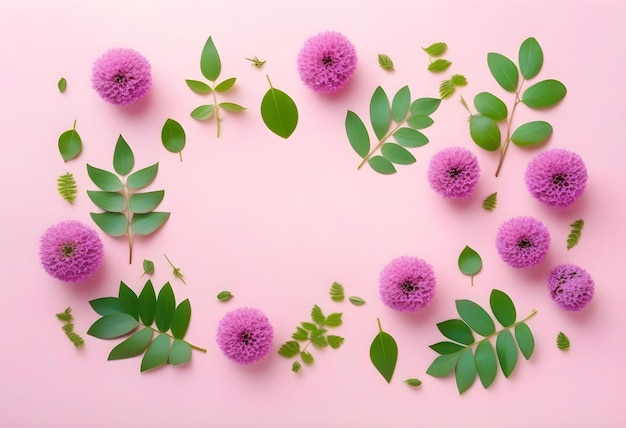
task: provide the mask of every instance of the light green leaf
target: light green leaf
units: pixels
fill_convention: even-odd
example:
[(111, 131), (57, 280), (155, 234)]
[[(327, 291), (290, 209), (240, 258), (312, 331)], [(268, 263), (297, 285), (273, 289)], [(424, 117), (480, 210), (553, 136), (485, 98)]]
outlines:
[(544, 121), (536, 121), (532, 122), (529, 122), (519, 126), (513, 133), (511, 136), (511, 141), (519, 146), (529, 146), (541, 143), (547, 140), (552, 133), (553, 129), (551, 125)]
[(370, 148), (370, 141), (368, 132), (362, 120), (352, 111), (348, 110), (345, 121), (345, 128), (350, 144), (360, 157), (364, 158), (368, 155)]
[(451, 76), (450, 81), (454, 86), (466, 86), (468, 82), (466, 77), (462, 75), (458, 74), (455, 74)]
[(495, 325), (490, 315), (479, 305), (472, 301), (463, 299), (456, 301), (456, 307), (459, 314), (465, 323), (476, 332), (482, 336), (486, 337), (496, 333)]
[(460, 353), (459, 351), (455, 353), (447, 354), (443, 354), (437, 357), (431, 364), (428, 368), (426, 372), (428, 374), (435, 377), (445, 377), (452, 373), (455, 369)]
[[(568, 337), (562, 332), (559, 332), (556, 339), (556, 342), (558, 349), (563, 350), (568, 350), (570, 347), (570, 341)], [(519, 338), (518, 341), (519, 343)]]
[(543, 52), (539, 44), (535, 38), (530, 37), (521, 44), (519, 51), (519, 60), (520, 72), (525, 79), (530, 79), (536, 76), (542, 68), (543, 62)]
[(381, 148), (381, 153), (384, 158), (393, 163), (407, 165), (415, 163), (416, 159), (410, 152), (400, 145), (393, 143), (384, 143)]
[(489, 387), (493, 382), (497, 374), (497, 361), (493, 347), (490, 341), (486, 340), (478, 345), (475, 352), (475, 357), (474, 355), (476, 369), (478, 373), (480, 381), (485, 389)]
[(292, 371), (296, 373), (297, 373), (301, 370), (302, 366), (298, 361), (294, 361), (292, 365)]
[(123, 312), (132, 316), (137, 320), (139, 320), (138, 309), (138, 297), (133, 290), (128, 287), (122, 280), (121, 280), (118, 295), (118, 299)]
[(339, 302), (343, 301), (345, 297), (344, 291), (344, 287), (340, 284), (338, 282), (334, 282), (331, 286), (329, 293), (332, 301)]
[(459, 319), (450, 319), (437, 324), (437, 327), (442, 334), (449, 339), (462, 344), (466, 345), (470, 345), (474, 343), (474, 338), (471, 330), (469, 326), (463, 321)]
[(333, 349), (337, 349), (341, 347), (343, 344), (345, 340), (343, 337), (334, 335), (328, 335), (327, 338), (329, 346)]
[(322, 326), (325, 324), (326, 318), (323, 314), (322, 310), (321, 309), (318, 305), (314, 305), (311, 312), (311, 318), (316, 325)]
[(221, 63), (219, 55), (211, 36), (210, 36), (206, 42), (204, 46), (202, 51), (200, 65), (201, 71), (204, 77), (211, 81), (216, 81), (221, 71)]
[(152, 283), (149, 279), (144, 286), (138, 297), (138, 313), (141, 320), (145, 325), (151, 325), (154, 320), (156, 308), (156, 294)]
[(490, 304), (491, 310), (499, 323), (505, 327), (509, 327), (515, 323), (516, 319), (516, 309), (512, 300), (507, 294), (497, 289), (493, 289), (490, 295)]
[(391, 121), (391, 111), (388, 97), (382, 87), (378, 86), (371, 97), (370, 104), (370, 119), (373, 130), (379, 141), (383, 139), (387, 132)]
[(466, 245), (459, 255), (458, 262), (458, 266), (462, 273), (473, 276), (481, 270), (482, 266), (482, 260), (479, 254), (475, 250), (470, 247)]
[(515, 326), (515, 337), (521, 352), (525, 359), (529, 360), (533, 353), (535, 344), (533, 335), (530, 329), (526, 323), (522, 322)]
[(496, 350), (498, 358), (503, 374), (508, 378), (513, 371), (516, 365), (518, 356), (517, 351), (517, 347), (513, 336), (509, 330), (503, 330), (498, 335), (496, 341)]
[(470, 134), (473, 141), (480, 147), (489, 151), (494, 151), (498, 150), (500, 146), (501, 134), (497, 122), (486, 116), (479, 114), (470, 116)]
[(385, 54), (378, 54), (378, 62), (381, 68), (385, 70), (393, 70), (394, 66), (393, 62), (389, 56)]
[(226, 79), (215, 86), (215, 91), (218, 92), (225, 92), (231, 89), (234, 85), (236, 81), (236, 77), (234, 77)]
[(282, 356), (288, 358), (290, 358), (296, 356), (300, 351), (300, 347), (298, 342), (296, 341), (289, 341), (285, 343), (279, 348), (278, 354)]
[(570, 224), (571, 230), (567, 238), (567, 248), (568, 250), (572, 248), (577, 245), (580, 239), (584, 225), (584, 219), (579, 219)]
[(155, 323), (160, 332), (167, 332), (170, 328), (176, 307), (174, 294), (171, 286), (168, 281), (161, 289), (157, 298), (155, 310)]
[(131, 174), (127, 179), (127, 184), (128, 188), (133, 189), (139, 189), (145, 187), (151, 183), (155, 179), (158, 172), (158, 162), (154, 164), (145, 168), (139, 170)]
[(217, 299), (220, 301), (224, 302), (230, 300), (233, 296), (233, 294), (229, 291), (223, 291), (217, 294)]
[(350, 296), (349, 299), (350, 302), (356, 306), (360, 306), (366, 303), (361, 297), (355, 296)]
[(440, 96), (442, 100), (450, 97), (455, 93), (456, 89), (454, 85), (451, 80), (444, 80), (440, 83), (439, 92)]
[[(403, 127), (393, 133), (393, 137), (397, 143), (405, 147), (414, 148), (423, 146), (427, 144), (429, 140), (424, 134), (414, 129)], [(424, 115), (419, 117), (425, 117)]]
[(301, 324), (304, 329), (312, 332), (317, 330), (318, 328), (316, 324), (314, 323), (306, 322), (302, 322)]
[(66, 90), (67, 84), (67, 80), (63, 77), (61, 77), (58, 82), (57, 86), (60, 93), (62, 93)]
[(95, 321), (87, 331), (89, 335), (103, 339), (110, 339), (122, 336), (128, 333), (137, 327), (138, 321), (129, 314), (121, 313), (115, 313), (101, 317)]
[(144, 262), (143, 260), (142, 265), (144, 272), (142, 275), (142, 276), (146, 274), (151, 275), (153, 272), (154, 274), (154, 263), (150, 260), (144, 259)]
[(123, 313), (122, 308), (117, 297), (104, 297), (89, 301), (90, 306), (94, 309), (94, 311), (100, 315), (105, 316), (114, 314), (119, 313)]
[(219, 103), (219, 107), (227, 111), (236, 112), (242, 111), (246, 110), (246, 107), (244, 107), (238, 104), (230, 102), (221, 102), (223, 103)]
[(114, 237), (123, 236), (127, 233), (127, 228), (128, 224), (126, 216), (120, 213), (103, 212), (105, 213), (89, 213), (92, 219), (100, 229), (109, 235)]
[(435, 98), (420, 98), (415, 100), (411, 103), (410, 110), (411, 115), (430, 115), (437, 110), (441, 103), (441, 99)]
[(391, 112), (392, 118), (395, 122), (399, 123), (404, 121), (409, 111), (410, 103), (410, 90), (408, 86), (404, 86), (395, 94), (392, 103)]
[(567, 89), (560, 81), (549, 79), (537, 83), (526, 89), (522, 95), (521, 100), (526, 106), (536, 109), (550, 107), (558, 103), (566, 96)]
[(58, 148), (61, 155), (64, 161), (68, 161), (78, 156), (82, 150), (82, 140), (80, 136), (75, 129), (76, 123), (75, 121), (73, 129), (64, 132), (59, 136), (58, 143)]
[(58, 192), (63, 198), (65, 200), (71, 204), (75, 201), (77, 192), (77, 188), (76, 181), (73, 174), (69, 172), (65, 174), (58, 177), (57, 182), (57, 188)]
[(481, 92), (474, 97), (474, 105), (478, 112), (496, 121), (501, 121), (506, 120), (508, 113), (506, 105), (499, 98), (492, 94), (487, 92)]
[(342, 323), (342, 313), (330, 313), (326, 318), (324, 325), (331, 327), (337, 327), (341, 325)]
[(471, 349), (469, 348), (461, 352), (460, 352), (455, 371), (455, 378), (459, 394), (461, 394), (467, 390), (474, 382), (476, 375), (476, 368), (473, 354)]
[(142, 359), (140, 371), (143, 372), (157, 367), (162, 365), (167, 364), (170, 350), (170, 337), (162, 332), (154, 340), (147, 349)]
[(275, 134), (286, 139), (295, 131), (298, 121), (298, 110), (296, 105), (292, 98), (284, 92), (273, 87), (270, 81), (270, 88), (263, 97), (261, 104), (261, 116), (266, 126)]
[(194, 92), (200, 94), (207, 94), (212, 92), (212, 90), (210, 86), (203, 82), (195, 80), (186, 79), (185, 81), (189, 88)]
[(305, 341), (309, 340), (309, 332), (301, 327), (297, 327), (295, 332), (293, 333), (291, 337), (295, 340), (301, 341)]
[(429, 64), (427, 68), (429, 71), (434, 72), (442, 72), (446, 70), (450, 67), (451, 63), (450, 61), (443, 59), (437, 59)]
[(392, 336), (382, 330), (380, 323), (378, 319), (379, 332), (373, 340), (370, 346), (370, 358), (374, 366), (388, 383), (390, 382), (396, 367), (398, 352), (396, 341)]
[(427, 47), (422, 49), (430, 56), (433, 57), (441, 56), (446, 52), (447, 48), (447, 44), (443, 42), (436, 42)]
[(132, 151), (130, 147), (121, 134), (120, 134), (114, 150), (113, 163), (114, 169), (119, 175), (124, 176), (128, 174), (133, 168), (134, 164), (134, 156)]
[(213, 115), (215, 107), (211, 104), (212, 105), (202, 105), (195, 108), (190, 114), (191, 117), (198, 120), (207, 120)]
[(174, 339), (169, 354), (168, 362), (175, 366), (181, 364), (186, 363), (190, 361), (192, 356), (192, 349), (190, 345), (186, 342), (182, 340), (178, 339)]
[(444, 341), (428, 346), (436, 352), (440, 354), (452, 354), (461, 351), (466, 348), (466, 347), (453, 342)]
[(313, 355), (309, 352), (305, 351), (301, 351), (300, 355), (302, 359), (303, 363), (309, 365), (313, 363), (314, 361)]
[(312, 344), (317, 348), (322, 348), (328, 346), (328, 342), (326, 336), (324, 335), (326, 331), (325, 329), (321, 329), (321, 330), (312, 331), (310, 339), (311, 343)]
[(94, 184), (101, 189), (105, 191), (117, 192), (122, 190), (124, 186), (122, 182), (119, 177), (112, 173), (92, 166), (87, 163), (87, 169), (88, 175)]
[(191, 308), (189, 300), (185, 299), (177, 306), (174, 312), (171, 325), (171, 331), (173, 336), (178, 339), (184, 339), (186, 333), (190, 322), (191, 312)]
[(487, 210), (488, 211), (492, 211), (496, 208), (497, 202), (497, 192), (494, 192), (486, 197), (483, 201), (482, 205), (483, 209)]
[(145, 327), (140, 330), (113, 348), (107, 359), (110, 360), (116, 360), (134, 357), (144, 352), (152, 340), (153, 334), (153, 330), (148, 327)]
[(412, 115), (408, 118), (406, 122), (411, 128), (416, 129), (424, 129), (430, 127), (434, 123), (433, 119), (426, 115), (416, 114), (418, 115)]
[(133, 233), (139, 235), (148, 235), (152, 233), (164, 224), (167, 219), (169, 218), (170, 214), (169, 212), (150, 212), (148, 213), (135, 213), (132, 217), (131, 225)]
[(417, 387), (421, 385), (422, 383), (422, 381), (416, 378), (410, 378), (403, 381), (408, 385), (413, 387)]
[(487, 60), (488, 66), (491, 73), (500, 86), (508, 92), (514, 92), (517, 88), (519, 77), (518, 70), (514, 62), (502, 55), (497, 53), (488, 53)]
[(169, 151), (173, 153), (178, 153), (182, 151), (185, 146), (186, 140), (186, 135), (184, 130), (180, 123), (168, 117), (163, 126), (161, 132), (161, 138), (163, 146)]
[(381, 174), (387, 175), (396, 173), (397, 172), (395, 168), (391, 162), (381, 156), (374, 156), (368, 160), (368, 163), (372, 169)]
[(88, 190), (87, 192), (88, 196), (94, 204), (105, 211), (114, 212), (118, 213), (124, 211), (126, 208), (126, 202), (123, 195), (120, 193), (115, 192), (97, 191), (92, 191)]
[(152, 211), (160, 204), (164, 197), (164, 193), (163, 189), (158, 191), (155, 191), (143, 193), (137, 193), (132, 195), (129, 200), (129, 207), (132, 212), (137, 213), (147, 213)]

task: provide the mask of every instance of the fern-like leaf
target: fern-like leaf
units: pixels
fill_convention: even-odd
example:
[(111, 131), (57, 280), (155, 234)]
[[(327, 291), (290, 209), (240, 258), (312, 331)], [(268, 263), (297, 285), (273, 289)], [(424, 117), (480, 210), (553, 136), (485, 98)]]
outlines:
[(568, 350), (570, 347), (570, 343), (569, 339), (563, 332), (559, 332), (557, 336), (556, 341), (557, 347), (561, 350)]
[(77, 192), (77, 187), (74, 175), (68, 172), (57, 179), (58, 189), (59, 194), (67, 201), (72, 204), (75, 201)]
[(497, 192), (494, 192), (486, 197), (483, 202), (482, 205), (483, 209), (487, 210), (488, 211), (492, 211), (496, 208), (497, 202)]
[(71, 313), (71, 307), (67, 307), (64, 312), (56, 314), (57, 319), (65, 323), (62, 328), (69, 340), (73, 343), (75, 347), (80, 348), (84, 347), (84, 341), (82, 337), (77, 334), (74, 330), (73, 317)]
[(331, 287), (329, 293), (332, 301), (339, 302), (343, 301), (345, 297), (344, 290), (343, 286), (337, 282), (334, 282)]
[(390, 57), (388, 55), (384, 54), (379, 54), (378, 57), (378, 62), (381, 68), (385, 70), (393, 70), (394, 68), (394, 64)]
[(581, 236), (582, 230), (584, 226), (584, 219), (579, 219), (575, 221), (569, 226), (572, 228), (568, 236), (567, 241), (567, 248), (568, 250), (572, 248), (577, 245), (579, 240)]

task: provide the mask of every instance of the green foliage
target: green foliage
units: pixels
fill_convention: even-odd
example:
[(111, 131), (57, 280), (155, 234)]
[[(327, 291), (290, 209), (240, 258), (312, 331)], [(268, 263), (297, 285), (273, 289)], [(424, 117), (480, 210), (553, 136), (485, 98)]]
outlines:
[(115, 360), (129, 358), (144, 354), (140, 368), (142, 372), (167, 364), (177, 365), (190, 361), (192, 355), (191, 350), (206, 351), (191, 344), (184, 340), (191, 317), (191, 307), (188, 298), (176, 305), (174, 294), (169, 282), (162, 287), (157, 296), (150, 280), (148, 280), (138, 295), (121, 281), (118, 297), (106, 297), (89, 301), (92, 307), (101, 317), (92, 324), (86, 334), (103, 339), (113, 339), (129, 335), (126, 339), (114, 347), (108, 356), (108, 360)]
[(381, 174), (393, 174), (397, 171), (394, 164), (403, 165), (408, 165), (416, 162), (416, 158), (406, 149), (420, 147), (428, 143), (428, 138), (417, 129), (425, 129), (435, 122), (429, 117), (439, 107), (441, 100), (432, 98), (423, 98), (410, 101), (411, 95), (407, 85), (397, 91), (391, 102), (382, 87), (378, 86), (371, 97), (370, 104), (370, 122), (378, 143), (371, 150), (369, 133), (362, 119), (355, 113), (348, 110), (345, 121), (345, 127), (349, 142), (354, 150), (362, 159), (357, 170), (367, 163), (375, 171)]
[(73, 317), (71, 313), (71, 307), (67, 307), (64, 312), (58, 313), (56, 315), (57, 319), (65, 323), (62, 328), (66, 335), (69, 340), (73, 343), (75, 347), (80, 348), (84, 347), (84, 339), (74, 331)]
[(76, 121), (75, 119), (72, 129), (64, 132), (59, 136), (58, 143), (58, 148), (61, 155), (64, 161), (66, 162), (73, 159), (79, 155), (82, 150), (82, 140), (80, 136), (76, 130)]
[(183, 274), (182, 275), (181, 269), (175, 266), (165, 254), (164, 255), (168, 263), (173, 270), (172, 275), (176, 278), (180, 280), (186, 285)]
[(71, 204), (75, 201), (77, 192), (77, 187), (74, 175), (68, 172), (67, 173), (58, 177), (57, 182), (57, 189), (62, 198)]
[(356, 306), (360, 306), (366, 303), (361, 297), (355, 296), (351, 296), (350, 295), (349, 300), (352, 304)]
[(466, 245), (459, 255), (458, 262), (458, 266), (461, 272), (467, 275), (471, 276), (471, 284), (473, 287), (473, 278), (475, 274), (479, 272), (482, 268), (482, 260), (479, 254), (473, 249)]
[(406, 384), (412, 387), (417, 387), (421, 385), (422, 383), (422, 381), (416, 378), (409, 378), (404, 381)]
[(439, 73), (444, 71), (448, 69), (452, 63), (449, 61), (445, 59), (436, 59), (435, 61), (431, 62), (427, 68), (429, 71)]
[(152, 261), (145, 259), (143, 260), (142, 266), (144, 271), (142, 275), (142, 276), (147, 274), (148, 275), (152, 275), (154, 272), (154, 264)]
[(234, 297), (232, 293), (229, 291), (223, 291), (217, 294), (217, 300), (222, 301), (220, 302), (225, 302), (229, 300)]
[(442, 55), (446, 52), (447, 48), (447, 44), (443, 42), (436, 42), (427, 47), (422, 49), (431, 57), (437, 57)]
[(570, 347), (570, 341), (568, 337), (562, 332), (559, 332), (556, 339), (556, 342), (558, 349), (563, 350), (568, 350)]
[(252, 58), (244, 58), (247, 60), (252, 62), (252, 64), (251, 65), (255, 67), (260, 68), (266, 63), (266, 60), (260, 60), (255, 56)]
[(344, 288), (342, 285), (337, 282), (334, 282), (331, 286), (329, 293), (332, 301), (339, 302), (343, 301), (345, 299)]
[(455, 92), (457, 87), (467, 86), (467, 80), (465, 76), (458, 74), (454, 74), (450, 79), (442, 81), (439, 88), (440, 97), (442, 100), (451, 97)]
[[(311, 344), (316, 348), (320, 348), (329, 347), (333, 349), (339, 349), (343, 344), (345, 339), (340, 336), (327, 334), (327, 328), (334, 328), (342, 325), (342, 313), (332, 313), (326, 316), (318, 305), (314, 305), (311, 311), (310, 316), (312, 322), (307, 321), (301, 322), (292, 335), (290, 340), (282, 344), (278, 350), (278, 354), (286, 358), (300, 357), (304, 365), (311, 365), (314, 361), (314, 356), (307, 350)], [(298, 372), (303, 368), (299, 361), (295, 361), (292, 366), (292, 371)]]
[(277, 135), (286, 139), (295, 131), (298, 121), (298, 110), (296, 105), (292, 98), (284, 92), (273, 87), (268, 77), (267, 77), (270, 87), (262, 99), (261, 108), (261, 116), (267, 128)]
[(579, 219), (570, 224), (571, 230), (568, 236), (567, 241), (567, 248), (568, 250), (572, 248), (577, 245), (580, 239), (584, 225), (584, 219)]
[(62, 93), (66, 90), (67, 84), (67, 82), (65, 78), (63, 77), (61, 77), (58, 82), (57, 85), (59, 92)]
[(176, 121), (170, 118), (168, 118), (162, 127), (161, 136), (162, 143), (167, 150), (173, 153), (179, 153), (180, 159), (182, 163), (182, 151), (185, 146), (186, 140), (185, 132), (182, 126)]
[(394, 68), (394, 64), (392, 60), (388, 55), (384, 54), (378, 54), (378, 63), (382, 69), (387, 70), (393, 70)]
[[(202, 74), (208, 83), (197, 80), (190, 79), (186, 79), (187, 86), (194, 92), (198, 94), (211, 94), (213, 99), (213, 103), (199, 106), (192, 110), (191, 117), (197, 120), (203, 121), (215, 116), (216, 124), (216, 133), (218, 139), (221, 133), (221, 110), (236, 112), (247, 110), (246, 108), (234, 103), (219, 103), (217, 97), (217, 93), (223, 93), (232, 89), (237, 79), (233, 77), (219, 82), (217, 81), (222, 70), (221, 60), (219, 54), (211, 36), (209, 36), (202, 50), (200, 61), (200, 69)], [(169, 140), (166, 147), (169, 151), (180, 152), (184, 146), (184, 130), (181, 137), (180, 132), (182, 128), (176, 128), (176, 137), (174, 141)], [(163, 142), (165, 146), (165, 140)]]
[(151, 184), (158, 173), (158, 162), (154, 164), (131, 173), (135, 161), (133, 152), (121, 134), (116, 144), (113, 157), (113, 165), (115, 173), (100, 169), (87, 164), (87, 172), (93, 183), (102, 190), (96, 191), (86, 191), (89, 197), (95, 205), (104, 211), (100, 213), (91, 213), (91, 217), (95, 224), (106, 233), (114, 237), (127, 236), (129, 248), (129, 263), (132, 263), (133, 245), (133, 239), (135, 235), (149, 235), (163, 225), (169, 217), (170, 213), (153, 211), (160, 203), (164, 196), (164, 190), (142, 193), (137, 191)]
[(370, 359), (373, 365), (388, 383), (390, 383), (392, 377), (396, 366), (398, 355), (398, 348), (395, 339), (389, 334), (383, 331), (379, 318), (378, 320), (379, 333), (374, 338), (370, 346)]
[(486, 211), (492, 211), (496, 208), (497, 202), (497, 192), (494, 192), (486, 197), (483, 201), (482, 206)]
[[(528, 361), (534, 352), (534, 339), (531, 331), (526, 322), (537, 312), (533, 310), (528, 317), (516, 322), (517, 316), (515, 306), (507, 294), (499, 290), (493, 289), (490, 296), (490, 308), (496, 319), (504, 328), (497, 330), (493, 319), (486, 310), (471, 300), (456, 300), (456, 309), (461, 319), (451, 319), (437, 324), (438, 329), (449, 340), (433, 344), (429, 347), (439, 354), (427, 369), (428, 374), (435, 377), (446, 377), (454, 372), (458, 391), (460, 395), (472, 386), (477, 374), (484, 388), (488, 388), (497, 377), (498, 365), (507, 379), (515, 369), (518, 359), (518, 349)], [(483, 337), (476, 340), (473, 333)], [(495, 337), (495, 351), (492, 341)]]

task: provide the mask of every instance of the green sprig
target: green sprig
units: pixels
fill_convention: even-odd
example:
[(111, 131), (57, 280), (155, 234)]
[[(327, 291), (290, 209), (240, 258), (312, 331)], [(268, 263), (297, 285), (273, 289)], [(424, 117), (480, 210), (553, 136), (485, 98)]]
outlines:
[(75, 347), (80, 348), (84, 347), (84, 339), (74, 331), (73, 317), (71, 313), (71, 307), (67, 307), (64, 312), (58, 313), (56, 315), (57, 319), (64, 322), (64, 324), (62, 328), (69, 340), (73, 343)]
[(329, 293), (332, 301), (339, 302), (343, 301), (345, 299), (344, 288), (342, 285), (337, 282), (334, 282), (331, 286)]
[(579, 219), (570, 224), (571, 230), (568, 236), (567, 241), (567, 248), (568, 250), (572, 248), (577, 245), (580, 239), (584, 225), (584, 219)]
[(181, 271), (181, 268), (176, 267), (164, 253), (164, 256), (169, 264), (173, 270), (172, 275), (176, 278), (180, 280), (186, 285), (183, 275)]
[(256, 55), (252, 58), (244, 58), (247, 60), (251, 62), (252, 63), (251, 65), (255, 67), (260, 68), (266, 63), (266, 60), (259, 60)]
[(58, 177), (57, 182), (57, 189), (62, 198), (71, 204), (75, 201), (77, 193), (77, 185), (74, 176), (69, 171), (67, 173)]

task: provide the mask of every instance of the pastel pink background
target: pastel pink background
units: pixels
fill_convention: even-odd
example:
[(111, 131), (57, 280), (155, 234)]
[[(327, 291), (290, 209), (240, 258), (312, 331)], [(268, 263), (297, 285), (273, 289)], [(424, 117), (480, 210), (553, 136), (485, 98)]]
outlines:
[[(626, 426), (623, 398), (624, 369), (623, 310), (626, 296), (623, 274), (625, 231), (623, 111), (625, 90), (623, 71), (626, 7), (623, 1), (320, 1), (306, 3), (273, 1), (3, 1), (0, 5), (0, 87), (3, 158), (0, 169), (3, 202), (0, 217), (2, 292), (0, 300), (0, 427), (305, 427), (619, 427)], [(159, 174), (151, 189), (166, 189), (161, 209), (172, 213), (170, 220), (154, 235), (136, 240), (133, 265), (128, 265), (126, 241), (102, 234), (106, 256), (101, 270), (84, 284), (68, 285), (50, 278), (38, 261), (39, 238), (47, 227), (70, 218), (93, 225), (88, 212), (97, 210), (84, 192), (95, 187), (87, 177), (85, 163), (110, 170), (114, 145), (121, 133), (135, 152), (137, 168), (159, 161)], [(136, 291), (143, 287), (141, 260), (155, 261), (154, 286), (171, 281), (178, 299), (190, 298), (193, 314), (187, 340), (208, 349), (207, 355), (195, 352), (191, 364), (139, 374), (139, 358), (107, 363), (107, 354), (119, 340), (103, 341), (84, 334), (97, 317), (87, 301), (116, 294), (121, 279)], [(435, 323), (455, 317), (455, 299), (471, 299), (486, 307), (491, 289), (501, 288), (513, 298), (520, 316), (539, 310), (529, 322), (537, 343), (532, 360), (521, 360), (509, 380), (500, 375), (487, 391), (478, 383), (460, 397), (452, 377), (437, 379), (424, 373), (436, 355), (427, 346), (442, 339)], [(565, 83), (569, 93), (558, 107), (539, 113), (520, 107), (514, 121), (548, 120), (556, 130), (547, 145), (529, 151), (511, 146), (500, 177), (493, 177), (498, 155), (478, 149), (469, 138), (466, 111), (458, 101), (461, 94), (470, 103), (476, 93), (489, 90), (511, 104), (513, 98), (498, 87), (485, 65), (488, 51), (516, 58), (519, 44), (530, 35), (539, 39), (546, 59), (538, 79), (555, 78)], [(414, 97), (437, 96), (438, 82), (454, 73), (465, 74), (470, 84), (441, 104), (427, 133), (432, 143), (413, 151), (419, 162), (384, 177), (368, 169), (355, 170), (359, 160), (345, 136), (344, 119), (348, 108), (367, 119), (370, 95), (379, 84), (390, 94), (408, 83)], [(527, 193), (522, 179), (528, 161), (544, 148), (565, 147), (582, 155), (590, 174), (586, 192), (576, 204), (564, 210), (547, 209)], [(317, 95), (300, 83), (295, 60), (306, 38), (326, 29), (343, 32), (356, 46), (360, 64), (350, 85), (334, 96)], [(92, 61), (112, 46), (138, 49), (151, 62), (154, 88), (146, 99), (128, 109), (108, 105), (90, 88)], [(390, 311), (378, 299), (378, 274), (385, 264), (401, 254), (422, 257), (434, 266), (438, 284), (436, 297), (428, 308), (414, 315)], [(226, 312), (242, 306), (258, 307), (268, 315), (276, 331), (271, 355), (256, 366), (242, 368), (223, 357), (215, 341), (216, 325)], [(242, 114), (224, 114), (222, 138), (215, 138), (215, 122), (196, 122), (188, 113), (206, 100), (188, 89), (184, 79), (201, 79), (198, 56), (211, 34), (223, 61), (221, 78), (238, 77), (236, 88), (221, 98), (250, 108)], [(341, 350), (314, 350), (315, 363), (296, 376), (277, 350), (314, 306), (344, 313), (344, 324), (336, 333), (347, 337)], [(494, 237), (500, 222), (517, 215), (534, 215), (547, 225), (554, 241), (545, 262), (524, 272), (507, 267), (495, 252)], [(463, 203), (444, 200), (431, 190), (424, 175), (434, 152), (452, 145), (470, 148), (478, 157), (483, 172), (474, 195)], [(596, 281), (596, 296), (581, 313), (566, 313), (550, 300), (545, 283), (549, 270), (566, 261), (586, 268)], [(258, 109), (267, 86), (266, 74), (297, 102), (301, 119), (290, 139), (278, 138), (264, 126)], [(376, 317), (399, 344), (399, 357), (393, 381), (388, 385), (369, 362), (369, 345), (377, 331)], [(160, 129), (168, 117), (178, 120), (188, 133), (182, 161), (161, 146)], [(75, 120), (85, 148), (78, 158), (64, 164), (57, 150), (57, 139)], [(421, 47), (437, 41), (447, 41), (452, 68), (441, 76), (425, 71), (429, 61)], [(485, 265), (473, 282), (459, 271), (455, 262), (465, 244), (481, 253)], [(85, 348), (77, 351), (65, 337), (54, 314), (71, 305), (77, 331), (87, 339)], [(80, 192), (73, 206), (56, 193), (56, 177), (69, 171), (76, 176)], [(335, 280), (368, 302), (363, 307), (331, 302), (327, 290)], [(586, 222), (580, 244), (568, 252), (565, 243), (570, 223), (580, 217)], [(498, 208), (489, 214), (480, 207), (483, 198), (496, 190), (499, 196)], [(567, 333), (573, 345), (567, 353), (557, 349), (554, 341), (559, 330)], [(188, 285), (173, 278), (163, 253), (182, 269)], [(389, 54), (397, 69), (392, 73), (377, 65), (377, 53)], [(215, 295), (226, 288), (237, 296), (227, 303), (217, 302)], [(262, 69), (253, 68), (244, 58), (255, 56), (268, 61)], [(55, 85), (62, 75), (69, 81), (66, 92), (60, 95)], [(419, 377), (424, 385), (412, 390), (402, 380)]]

